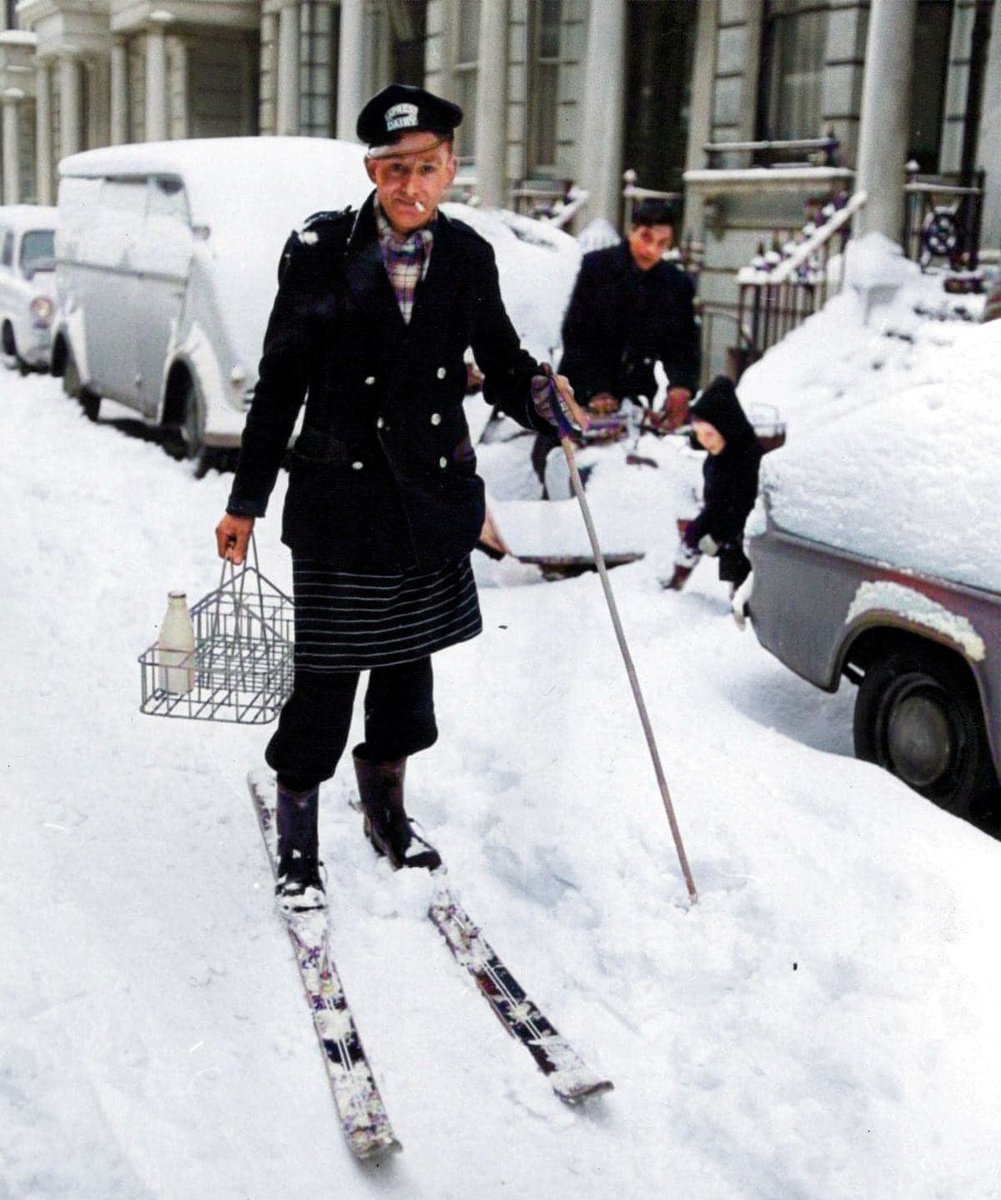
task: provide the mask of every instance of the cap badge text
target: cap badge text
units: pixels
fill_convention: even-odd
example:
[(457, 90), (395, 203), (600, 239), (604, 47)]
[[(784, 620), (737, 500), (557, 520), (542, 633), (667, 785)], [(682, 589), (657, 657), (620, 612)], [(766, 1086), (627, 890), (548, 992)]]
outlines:
[(414, 127), (418, 122), (418, 106), (411, 103), (400, 103), (389, 108), (385, 113), (386, 129), (388, 133), (401, 128)]

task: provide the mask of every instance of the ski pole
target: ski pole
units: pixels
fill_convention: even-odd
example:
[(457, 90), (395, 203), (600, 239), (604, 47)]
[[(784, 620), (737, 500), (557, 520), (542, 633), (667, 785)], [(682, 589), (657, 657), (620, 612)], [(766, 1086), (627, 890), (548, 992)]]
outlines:
[(697, 894), (652, 728), (633, 661), (627, 643), (610, 583), (607, 569), (575, 459), (571, 428), (563, 409), (551, 368), (546, 365), (543, 369), (549, 380), (552, 408), (559, 433), (559, 437), (569, 468), (573, 491), (579, 503), (609, 611), (651, 757), (660, 792), (691, 901), (697, 902)]

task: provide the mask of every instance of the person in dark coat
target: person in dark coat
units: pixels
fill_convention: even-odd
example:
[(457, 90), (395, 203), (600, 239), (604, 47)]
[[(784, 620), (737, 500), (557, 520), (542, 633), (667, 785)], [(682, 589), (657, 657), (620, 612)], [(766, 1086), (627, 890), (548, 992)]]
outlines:
[[(658, 388), (653, 366), (660, 361), (669, 382), (664, 416), (671, 428), (684, 421), (689, 399), (697, 387), (701, 363), (701, 334), (694, 307), (694, 284), (680, 267), (663, 259), (674, 243), (674, 215), (664, 201), (646, 200), (635, 207), (628, 236), (617, 245), (584, 255), (562, 326), (563, 355), (558, 370), (570, 380), (577, 398), (598, 415), (616, 412), (625, 398), (644, 399), (651, 405)], [(544, 462), (555, 442), (541, 434), (533, 450), (533, 462), (541, 480), (544, 476)]]
[(358, 119), (358, 137), (369, 146), (365, 167), (376, 188), (358, 211), (316, 214), (288, 241), (230, 498), (216, 532), (219, 556), (242, 563), (255, 519), (263, 517), (304, 400), (303, 427), (292, 452), (281, 537), (292, 551), (295, 616), (295, 685), (264, 756), (277, 774), (278, 900), (286, 912), (318, 907), (325, 903), (317, 834), (318, 785), (333, 775), (346, 744), (360, 673), (368, 669), (364, 741), (353, 751), (366, 835), (394, 866), (437, 866), (437, 852), (414, 836), (402, 798), (406, 759), (436, 742), (431, 654), (480, 633), (481, 619), (469, 557), (485, 520), (484, 492), (463, 411), (468, 346), (484, 375), (484, 397), (529, 430), (551, 430), (555, 402), (574, 423), (587, 423), (566, 382), (523, 351), (502, 302), (493, 250), (475, 231), (437, 208), (455, 175), (452, 135), (462, 116), (460, 108), (420, 88), (392, 84), (367, 103)]
[(694, 435), (707, 454), (703, 467), (703, 506), (698, 516), (686, 526), (676, 553), (674, 574), (665, 586), (680, 590), (703, 553), (719, 559), (719, 579), (731, 584), (731, 595), (744, 581), (752, 568), (743, 548), (744, 525), (756, 502), (762, 449), (754, 430), (739, 402), (733, 382), (725, 376), (717, 376), (691, 406), (690, 413)]

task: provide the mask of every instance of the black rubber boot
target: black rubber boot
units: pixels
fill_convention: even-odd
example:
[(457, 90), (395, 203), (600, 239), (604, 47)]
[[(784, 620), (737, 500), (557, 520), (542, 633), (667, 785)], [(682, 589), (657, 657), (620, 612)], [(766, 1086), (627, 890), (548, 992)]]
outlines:
[[(404, 778), (407, 759), (403, 758), (390, 762), (372, 762), (360, 757), (356, 752), (353, 756), (361, 804), (365, 819), (364, 831), (376, 852), (386, 857), (395, 869), (403, 867), (421, 867), (432, 871), (441, 865), (441, 858), (437, 851), (414, 832), (404, 806)], [(415, 842), (419, 844), (420, 849), (412, 850)]]
[(286, 913), (302, 912), (325, 907), (325, 890), (319, 853), (318, 834), (318, 786), (303, 792), (295, 792), (279, 783), (277, 787), (276, 818), (279, 863), (275, 891), (279, 908)]

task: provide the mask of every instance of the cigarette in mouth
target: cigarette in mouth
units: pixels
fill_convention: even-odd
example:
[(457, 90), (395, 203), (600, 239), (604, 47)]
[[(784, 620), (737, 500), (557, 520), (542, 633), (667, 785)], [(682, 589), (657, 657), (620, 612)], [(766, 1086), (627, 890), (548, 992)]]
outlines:
[(415, 207), (419, 213), (424, 213), (427, 211), (425, 205), (419, 201), (415, 201)]

